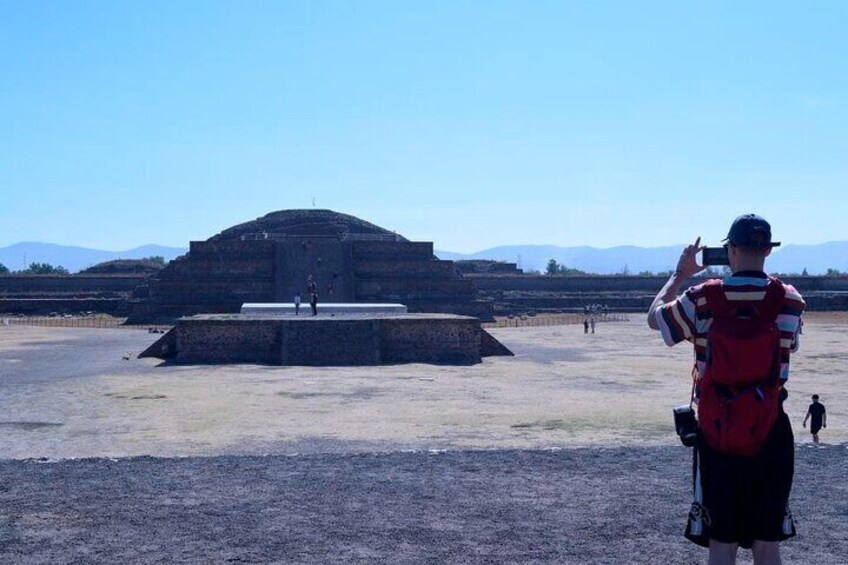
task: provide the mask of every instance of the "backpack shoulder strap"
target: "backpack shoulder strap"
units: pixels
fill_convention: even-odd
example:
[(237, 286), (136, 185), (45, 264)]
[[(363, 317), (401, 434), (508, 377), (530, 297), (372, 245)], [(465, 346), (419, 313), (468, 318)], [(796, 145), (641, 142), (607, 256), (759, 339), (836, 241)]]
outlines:
[(768, 284), (766, 288), (766, 293), (762, 303), (762, 307), (760, 311), (760, 317), (765, 320), (775, 321), (781, 312), (786, 294), (786, 290), (784, 284), (778, 278), (770, 276)]
[(709, 279), (702, 286), (706, 304), (713, 317), (724, 317), (732, 315), (732, 308), (724, 293), (723, 282), (721, 279)]
[[(755, 305), (749, 313), (758, 319), (771, 322), (776, 320), (782, 308), (786, 293), (783, 283), (775, 277), (770, 276), (766, 286), (764, 298)], [(727, 299), (721, 279), (710, 279), (703, 284), (704, 297), (711, 313), (714, 318), (727, 317), (733, 317), (737, 315), (738, 306), (732, 303)]]

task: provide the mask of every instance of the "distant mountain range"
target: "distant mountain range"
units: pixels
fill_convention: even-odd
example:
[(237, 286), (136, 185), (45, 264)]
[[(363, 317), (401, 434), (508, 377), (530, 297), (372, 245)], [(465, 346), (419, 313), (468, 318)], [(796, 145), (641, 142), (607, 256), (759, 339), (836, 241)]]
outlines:
[(187, 252), (188, 248), (178, 248), (155, 245), (146, 245), (125, 251), (108, 251), (38, 242), (22, 242), (0, 249), (0, 262), (11, 271), (21, 270), (33, 263), (47, 263), (56, 267), (61, 266), (73, 273), (85, 269), (101, 262), (118, 259), (140, 259), (153, 256), (162, 256), (167, 262)]
[[(437, 257), (447, 260), (484, 259), (517, 263), (525, 271), (536, 270), (544, 272), (550, 259), (555, 259), (558, 264), (592, 273), (605, 274), (627, 273), (636, 274), (644, 271), (661, 272), (673, 269), (685, 244), (672, 246), (644, 248), (632, 246), (622, 246), (602, 249), (591, 247), (561, 247), (550, 245), (517, 245), (496, 247), (470, 254), (436, 251)], [(767, 261), (767, 271), (774, 273), (801, 273), (805, 268), (810, 275), (823, 274), (831, 268), (844, 272), (848, 271), (848, 240), (812, 245), (788, 245), (776, 248)]]
[[(436, 251), (438, 257), (445, 260), (485, 259), (518, 263), (524, 271), (536, 270), (544, 272), (549, 260), (553, 258), (559, 264), (591, 273), (612, 274), (626, 272), (636, 274), (644, 271), (661, 272), (673, 269), (684, 244), (674, 246), (645, 248), (632, 246), (622, 246), (602, 249), (591, 247), (561, 247), (550, 245), (517, 245), (496, 247), (470, 254)], [(152, 256), (162, 256), (167, 262), (187, 252), (187, 248), (146, 245), (125, 251), (108, 251), (46, 243), (22, 242), (0, 249), (0, 262), (12, 271), (20, 270), (35, 262), (61, 266), (73, 273), (102, 262), (117, 259), (139, 259)], [(806, 269), (809, 274), (823, 274), (830, 268), (848, 272), (848, 240), (812, 245), (788, 245), (776, 249), (767, 262), (769, 272), (799, 273)]]

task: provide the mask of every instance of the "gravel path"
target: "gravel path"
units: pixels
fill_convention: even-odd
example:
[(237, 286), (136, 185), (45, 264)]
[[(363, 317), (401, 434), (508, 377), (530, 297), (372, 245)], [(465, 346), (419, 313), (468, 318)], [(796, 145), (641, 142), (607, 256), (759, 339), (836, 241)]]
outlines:
[[(591, 448), (550, 451), (510, 450), (252, 457), (87, 459), (52, 462), (0, 460), (0, 562), (6, 563), (506, 563), (704, 563), (707, 552), (685, 541), (681, 534), (690, 499), (688, 489), (689, 451), (682, 447)], [(845, 564), (848, 560), (848, 445), (815, 448), (799, 446), (792, 503), (801, 535), (783, 545), (785, 563)]]

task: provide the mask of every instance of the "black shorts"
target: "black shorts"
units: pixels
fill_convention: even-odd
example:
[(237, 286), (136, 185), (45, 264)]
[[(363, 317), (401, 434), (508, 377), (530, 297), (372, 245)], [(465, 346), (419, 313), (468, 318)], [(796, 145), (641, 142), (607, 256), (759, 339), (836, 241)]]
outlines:
[(822, 427), (822, 423), (814, 424), (811, 423), (810, 432), (812, 434), (816, 434), (820, 431)]
[(776, 424), (760, 454), (754, 457), (743, 457), (719, 453), (703, 443), (696, 448), (693, 469), (694, 499), (685, 536), (696, 544), (708, 547), (710, 538), (725, 543), (737, 543), (743, 547), (750, 548), (754, 540), (769, 541), (782, 541), (795, 535), (794, 521), (787, 505), (794, 472), (794, 438), (788, 417), (782, 411)]

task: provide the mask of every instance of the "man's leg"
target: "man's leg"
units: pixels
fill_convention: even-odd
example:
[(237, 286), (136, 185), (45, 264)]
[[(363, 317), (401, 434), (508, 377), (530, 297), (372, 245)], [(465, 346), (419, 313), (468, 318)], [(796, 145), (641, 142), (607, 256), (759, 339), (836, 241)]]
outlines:
[(770, 542), (755, 540), (752, 547), (753, 556), (755, 565), (781, 565), (781, 560), (779, 550), (779, 542)]
[(710, 539), (709, 544), (709, 554), (708, 565), (734, 565), (736, 562), (736, 557), (738, 548), (738, 544), (732, 543), (725, 543)]
[(813, 435), (812, 433), (813, 441), (814, 443), (818, 445), (819, 441), (818, 433), (814, 433)]

